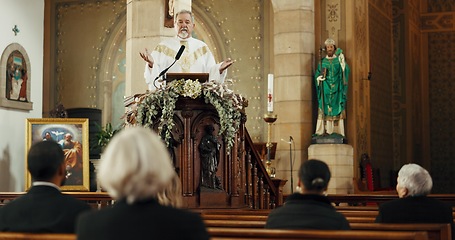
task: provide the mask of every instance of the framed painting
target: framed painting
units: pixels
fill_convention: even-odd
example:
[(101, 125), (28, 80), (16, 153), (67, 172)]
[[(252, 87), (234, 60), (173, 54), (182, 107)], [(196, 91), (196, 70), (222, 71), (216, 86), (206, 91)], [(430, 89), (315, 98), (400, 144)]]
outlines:
[(26, 51), (19, 43), (12, 43), (5, 48), (0, 60), (0, 70), (2, 73), (0, 76), (0, 107), (20, 109), (21, 110), (33, 110), (33, 104), (30, 99), (31, 87), (30, 81), (31, 73), (30, 61)]
[[(66, 180), (63, 186), (61, 187), (62, 191), (89, 191), (89, 135), (88, 126), (89, 122), (88, 118), (41, 118), (37, 119), (27, 119), (26, 124), (26, 160), (28, 151), (33, 144), (40, 141), (55, 141), (61, 146), (64, 152), (66, 168)], [(26, 191), (30, 188), (32, 184), (31, 176), (27, 169), (27, 160), (26, 163)]]

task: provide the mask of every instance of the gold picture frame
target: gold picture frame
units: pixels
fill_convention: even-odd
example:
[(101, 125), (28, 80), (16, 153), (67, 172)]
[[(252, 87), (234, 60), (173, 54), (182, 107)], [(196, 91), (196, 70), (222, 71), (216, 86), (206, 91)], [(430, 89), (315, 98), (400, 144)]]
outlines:
[[(28, 151), (33, 144), (40, 141), (54, 141), (60, 144), (65, 153), (65, 161), (67, 161), (67, 179), (65, 183), (61, 188), (62, 191), (89, 191), (89, 129), (88, 131), (89, 122), (89, 118), (30, 118), (26, 120), (26, 160), (27, 158)], [(25, 161), (26, 181), (25, 189), (28, 190), (32, 184), (31, 176), (27, 169), (27, 160)]]

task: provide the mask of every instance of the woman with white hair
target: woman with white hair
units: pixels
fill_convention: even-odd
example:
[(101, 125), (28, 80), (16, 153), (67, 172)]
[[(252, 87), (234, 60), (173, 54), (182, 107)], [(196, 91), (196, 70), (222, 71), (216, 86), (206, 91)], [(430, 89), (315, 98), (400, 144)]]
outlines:
[(78, 239), (166, 239), (210, 239), (200, 215), (188, 211), (160, 204), (158, 200), (158, 194), (165, 190), (171, 183), (175, 175), (168, 152), (160, 137), (149, 129), (138, 127), (123, 129), (111, 140), (102, 156), (99, 168), (99, 182), (117, 202), (112, 208), (107, 208), (81, 215), (78, 222), (77, 231)]
[(411, 163), (403, 166), (400, 170), (398, 174), (396, 189), (398, 193), (399, 199), (384, 203), (379, 206), (379, 212), (375, 222), (382, 223), (450, 223), (452, 226), (452, 233), (454, 229), (452, 211), (452, 207), (444, 202), (427, 196), (431, 191), (433, 185), (431, 177), (427, 170), (416, 164)]

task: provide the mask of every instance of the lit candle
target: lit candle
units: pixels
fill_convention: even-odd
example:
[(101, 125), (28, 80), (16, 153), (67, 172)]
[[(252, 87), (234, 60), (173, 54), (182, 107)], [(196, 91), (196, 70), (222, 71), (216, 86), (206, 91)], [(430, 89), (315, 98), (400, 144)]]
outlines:
[(273, 74), (268, 74), (268, 83), (267, 100), (267, 111), (269, 112), (273, 112), (273, 83), (274, 79)]

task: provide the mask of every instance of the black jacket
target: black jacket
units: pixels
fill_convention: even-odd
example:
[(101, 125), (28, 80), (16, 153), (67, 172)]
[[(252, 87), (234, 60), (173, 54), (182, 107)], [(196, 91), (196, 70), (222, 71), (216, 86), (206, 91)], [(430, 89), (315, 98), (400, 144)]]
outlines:
[[(379, 206), (379, 212), (375, 222), (382, 223), (450, 223), (452, 228), (452, 233), (454, 233), (454, 225), (452, 211), (452, 207), (448, 204), (437, 199), (424, 196), (418, 196), (414, 197), (407, 197), (394, 200), (384, 203)], [(455, 234), (452, 234), (452, 239), (455, 239)]]
[(344, 216), (336, 211), (327, 197), (320, 195), (301, 194), (296, 193), (289, 196), (285, 201), (284, 205), (274, 210), (269, 214), (265, 228), (282, 229), (310, 229), (343, 230), (349, 230), (350, 228), (349, 223)]
[(120, 200), (111, 208), (105, 208), (95, 212), (87, 213), (82, 214), (78, 221), (77, 236), (79, 240), (88, 240), (94, 239), (98, 240), (135, 239), (158, 239), (162, 240), (179, 239), (186, 239), (203, 240), (210, 239), (200, 215), (184, 210), (160, 205), (155, 199), (150, 199), (145, 201), (137, 202), (133, 204), (127, 204), (125, 200)]
[(49, 186), (34, 186), (24, 195), (14, 200), (0, 208), (0, 231), (21, 232), (44, 233), (75, 233), (75, 224), (78, 216), (81, 212), (90, 210), (90, 206), (86, 203), (68, 195), (63, 194), (56, 188)]

